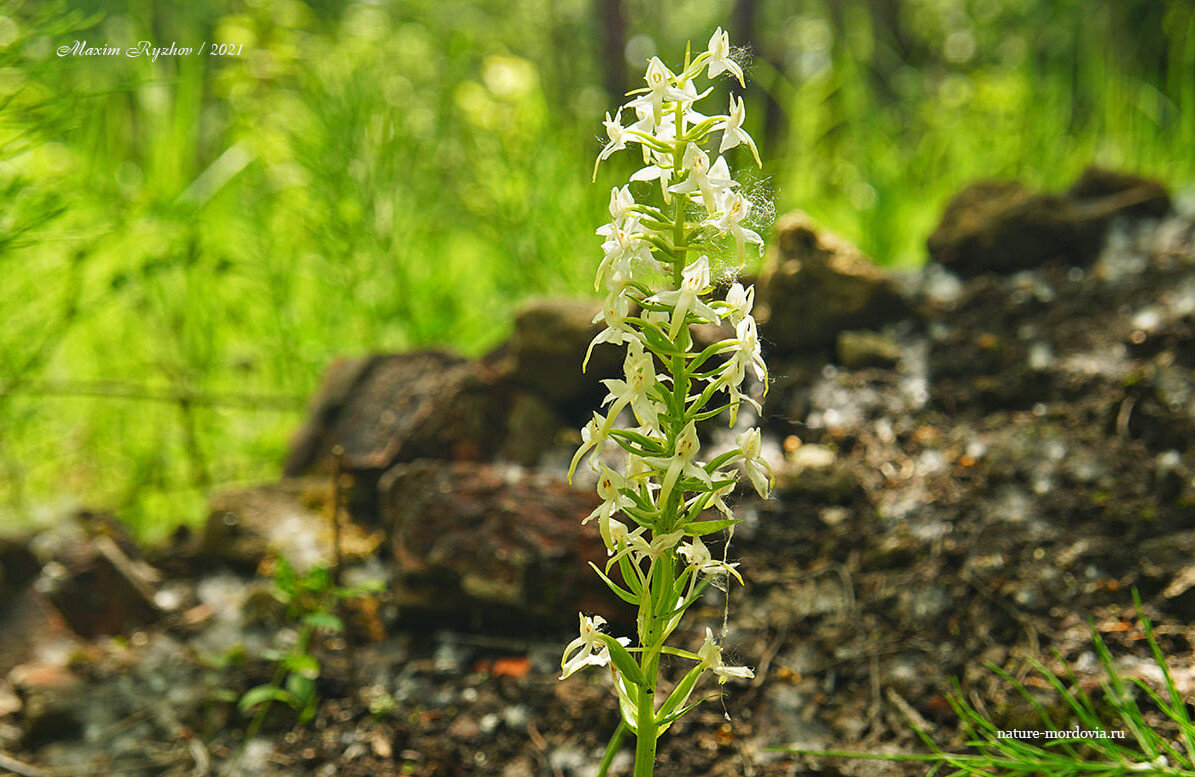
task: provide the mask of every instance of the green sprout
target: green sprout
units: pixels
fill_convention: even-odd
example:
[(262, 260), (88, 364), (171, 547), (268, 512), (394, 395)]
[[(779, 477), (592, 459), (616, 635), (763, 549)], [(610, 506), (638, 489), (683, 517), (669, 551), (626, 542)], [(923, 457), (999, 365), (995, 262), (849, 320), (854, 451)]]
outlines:
[(249, 689), (240, 699), (238, 705), (243, 714), (254, 713), (246, 734), (245, 742), (257, 735), (273, 703), (283, 703), (296, 711), (299, 724), (310, 722), (314, 718), (319, 700), (316, 685), (323, 667), (313, 652), (316, 637), (321, 634), (342, 634), (346, 631), (343, 622), (336, 612), (341, 601), (356, 598), (374, 590), (366, 586), (345, 587), (336, 585), (331, 570), (318, 566), (300, 575), (284, 558), (278, 558), (274, 575), (273, 594), (283, 606), (286, 620), (298, 626), (298, 635), (293, 645), (270, 653), (267, 657), (275, 662), (276, 668), (271, 682)]

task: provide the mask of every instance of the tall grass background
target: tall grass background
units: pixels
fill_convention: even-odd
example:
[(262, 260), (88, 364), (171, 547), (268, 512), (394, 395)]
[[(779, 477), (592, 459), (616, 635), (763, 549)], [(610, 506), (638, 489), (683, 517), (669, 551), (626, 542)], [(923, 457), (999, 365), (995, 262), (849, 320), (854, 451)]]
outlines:
[[(1180, 188), (1195, 179), (1195, 14), (1186, 2), (896, 0), (702, 1), (462, 0), (273, 0), (0, 2), (0, 530), (61, 516), (81, 506), (113, 511), (149, 537), (201, 518), (211, 489), (272, 478), (324, 368), (334, 356), (435, 346), (477, 355), (505, 338), (514, 308), (529, 295), (588, 295), (612, 169), (589, 182), (612, 65), (600, 34), (613, 6), (622, 9), (630, 78), (650, 53), (704, 42), (717, 24), (756, 47), (746, 98), (766, 163), (757, 187), (782, 211), (800, 207), (886, 265), (916, 266), (946, 198), (976, 178), (1015, 177), (1032, 186), (1061, 189), (1087, 164), (1098, 163), (1152, 175)], [(232, 43), (243, 53), (227, 57), (59, 57), (56, 49), (79, 39), (97, 45)], [(900, 35), (882, 25), (876, 8), (898, 9)], [(733, 24), (752, 17), (750, 36)], [(1143, 30), (1124, 25), (1140, 11)]]

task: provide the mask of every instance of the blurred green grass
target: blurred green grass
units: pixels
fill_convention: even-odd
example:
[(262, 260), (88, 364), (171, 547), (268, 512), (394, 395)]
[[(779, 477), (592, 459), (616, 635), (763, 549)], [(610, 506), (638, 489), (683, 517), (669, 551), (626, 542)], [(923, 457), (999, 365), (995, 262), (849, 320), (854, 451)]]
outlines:
[[(271, 479), (325, 365), (337, 355), (438, 345), (478, 354), (505, 338), (514, 306), (529, 295), (589, 293), (608, 189), (624, 172), (614, 163), (589, 183), (611, 67), (600, 36), (611, 3), (576, 0), (351, 2), (344, 0), (213, 0), (207, 3), (79, 0), (45, 3), (0, 0), (0, 321), (0, 527), (57, 515), (79, 504), (114, 510), (150, 536), (202, 517), (205, 494), (214, 486)], [(766, 163), (756, 189), (772, 196), (778, 211), (800, 206), (886, 264), (915, 266), (946, 198), (977, 177), (1017, 177), (1034, 186), (1062, 188), (1089, 162), (1136, 170), (1182, 186), (1195, 178), (1195, 16), (1187, 3), (916, 0), (658, 3), (624, 0), (628, 59), (704, 44), (712, 28), (753, 16), (757, 54), (746, 99)], [(55, 49), (79, 39), (97, 45), (232, 43), (243, 48), (230, 57), (58, 57)], [(1122, 25), (1125, 5), (1151, 13), (1152, 27), (1128, 36)], [(883, 8), (899, 9), (900, 30), (880, 24)]]

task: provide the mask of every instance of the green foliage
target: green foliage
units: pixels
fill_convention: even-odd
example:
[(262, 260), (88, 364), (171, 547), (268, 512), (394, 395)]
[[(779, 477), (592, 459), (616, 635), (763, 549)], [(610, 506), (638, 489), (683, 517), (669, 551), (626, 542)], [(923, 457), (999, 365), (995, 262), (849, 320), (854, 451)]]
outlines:
[[(573, 0), (412, 0), (396, 3), (337, 0), (0, 1), (0, 321), (0, 523), (56, 513), (79, 502), (111, 508), (153, 534), (200, 516), (209, 486), (270, 478), (324, 368), (336, 355), (441, 344), (478, 354), (503, 339), (512, 307), (530, 294), (586, 294), (605, 196), (588, 182), (601, 111), (622, 98), (599, 89), (614, 61), (604, 50), (602, 4)], [(770, 164), (754, 187), (774, 194), (779, 210), (799, 206), (885, 263), (916, 264), (945, 198), (976, 177), (1019, 176), (1032, 185), (1059, 188), (1091, 160), (1137, 169), (1182, 185), (1195, 174), (1195, 22), (1185, 2), (1033, 0), (667, 2), (623, 0), (628, 51), (635, 57), (704, 40), (719, 23), (743, 40), (735, 9), (756, 7), (755, 63), (748, 68), (748, 113)], [(124, 47), (140, 40), (239, 43), (244, 55), (218, 58), (57, 57), (56, 47), (78, 39)], [(899, 8), (900, 37), (873, 16), (884, 7)], [(599, 176), (607, 186), (628, 172), (614, 163)]]
[[(1064, 2), (926, 3), (903, 2), (901, 41), (868, 10), (885, 4), (845, 4), (837, 21), (831, 3), (805, 3), (806, 12), (781, 24), (804, 44), (793, 67), (782, 73), (763, 66), (757, 75), (788, 110), (787, 155), (776, 171), (783, 204), (801, 207), (851, 239), (881, 263), (914, 266), (925, 260), (924, 244), (948, 198), (975, 179), (1016, 178), (1030, 186), (1058, 190), (1068, 186), (1085, 166), (1096, 163), (1162, 177), (1177, 185), (1195, 181), (1195, 156), (1186, 140), (1195, 131), (1195, 17), (1182, 2), (1135, 2), (1096, 4), (1068, 0)], [(1136, 47), (1151, 47), (1154, 68)], [(1144, 24), (1156, 12), (1156, 27)]]

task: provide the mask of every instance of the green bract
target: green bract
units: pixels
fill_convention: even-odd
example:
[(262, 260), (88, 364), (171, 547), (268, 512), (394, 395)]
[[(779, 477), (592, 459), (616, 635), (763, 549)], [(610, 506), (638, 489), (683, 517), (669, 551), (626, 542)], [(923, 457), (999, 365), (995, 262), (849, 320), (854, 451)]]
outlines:
[[(735, 565), (715, 559), (700, 537), (737, 524), (724, 500), (744, 472), (760, 496), (768, 496), (773, 473), (762, 457), (758, 429), (748, 429), (736, 436), (736, 447), (709, 461), (701, 461), (697, 423), (726, 413), (733, 426), (743, 401), (760, 408), (742, 386), (750, 373), (766, 391), (767, 375), (752, 315), (754, 292), (734, 283), (723, 300), (712, 299), (710, 254), (729, 253), (741, 266), (747, 244), (763, 245), (759, 235), (745, 226), (752, 204), (740, 192), (722, 152), (743, 144), (759, 161), (755, 143), (744, 130), (744, 101), (731, 97), (728, 115), (705, 116), (694, 107), (713, 90), (698, 91), (694, 79), (729, 73), (742, 82), (742, 69), (732, 59), (728, 35), (719, 28), (710, 39), (708, 50), (689, 60), (677, 75), (656, 57), (647, 66), (645, 88), (603, 121), (609, 141), (599, 153), (598, 162), (636, 145), (645, 165), (610, 194), (610, 222), (597, 229), (604, 255), (596, 273), (597, 288), (608, 292), (601, 312), (593, 321), (605, 327), (589, 347), (603, 343), (625, 346), (624, 379), (603, 381), (610, 394), (586, 426), (569, 471), (569, 479), (583, 460), (597, 473), (601, 505), (584, 520), (596, 518), (609, 558), (604, 568), (593, 569), (618, 597), (637, 608), (637, 647), (628, 648), (632, 640), (600, 633), (604, 619), (580, 615), (580, 636), (567, 647), (562, 662), (562, 679), (588, 665), (611, 665), (622, 719), (598, 774), (604, 775), (626, 731), (637, 737), (634, 777), (652, 775), (657, 737), (692, 706), (686, 702), (707, 669), (721, 681), (753, 677), (751, 669), (725, 665), (711, 630), (696, 655), (664, 644), (712, 579), (743, 580)], [(657, 707), (655, 695), (660, 656), (664, 652), (695, 662), (672, 694)], [(695, 352), (690, 326), (721, 324), (733, 328), (735, 335)], [(622, 472), (614, 470), (603, 457), (612, 444), (622, 450)], [(722, 520), (697, 520), (709, 508), (722, 512)], [(630, 428), (615, 428), (620, 415), (636, 424)], [(624, 113), (635, 119), (624, 126)]]

